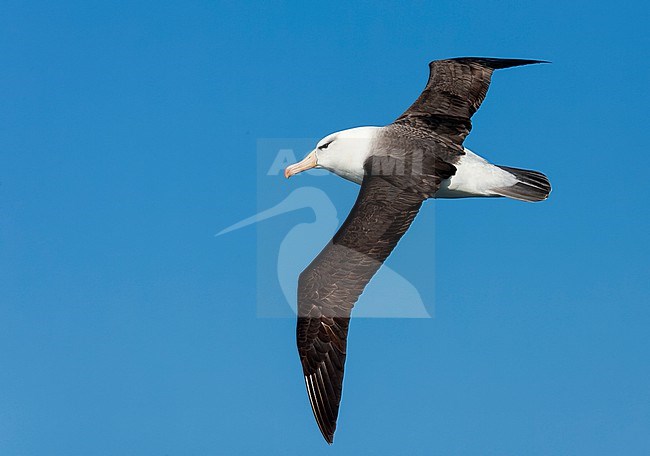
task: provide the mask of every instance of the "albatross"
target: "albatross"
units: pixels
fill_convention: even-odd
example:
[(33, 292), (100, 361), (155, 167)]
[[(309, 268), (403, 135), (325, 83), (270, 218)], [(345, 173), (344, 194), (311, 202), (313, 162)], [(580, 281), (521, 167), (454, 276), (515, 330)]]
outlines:
[(361, 185), (357, 199), (349, 215), (332, 239), (299, 276), (297, 298), (297, 345), (310, 405), (319, 428), (327, 443), (333, 443), (341, 397), (351, 311), (366, 286), (412, 223), (424, 201), (431, 198), (502, 197), (529, 202), (545, 201), (552, 189), (547, 177), (539, 172), (492, 164), (464, 147), (463, 143), (471, 129), (471, 118), (484, 100), (494, 70), (547, 62), (539, 60), (463, 57), (430, 62), (428, 82), (418, 99), (391, 124), (383, 127), (370, 126), (353, 128), (328, 135), (301, 161), (286, 168), (285, 178), (312, 168), (324, 168), (343, 178)]

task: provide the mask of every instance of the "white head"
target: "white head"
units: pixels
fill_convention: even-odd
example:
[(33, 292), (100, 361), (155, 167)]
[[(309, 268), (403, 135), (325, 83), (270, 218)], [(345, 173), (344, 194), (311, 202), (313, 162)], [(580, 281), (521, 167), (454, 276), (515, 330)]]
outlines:
[(324, 168), (344, 178), (360, 184), (364, 174), (363, 166), (366, 159), (371, 153), (373, 141), (381, 127), (358, 127), (331, 134), (319, 141), (316, 148), (301, 161), (286, 168), (285, 177), (289, 177), (311, 168)]

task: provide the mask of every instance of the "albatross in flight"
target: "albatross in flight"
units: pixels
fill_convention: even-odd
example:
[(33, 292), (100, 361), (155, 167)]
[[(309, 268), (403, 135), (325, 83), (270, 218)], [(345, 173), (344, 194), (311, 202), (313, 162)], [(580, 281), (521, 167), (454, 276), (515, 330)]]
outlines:
[(369, 281), (389, 255), (415, 218), (423, 202), (429, 198), (504, 197), (531, 202), (546, 200), (551, 190), (550, 182), (542, 173), (492, 164), (462, 146), (471, 129), (471, 118), (485, 98), (493, 70), (544, 62), (533, 60), (465, 57), (434, 61), (429, 64), (430, 74), (425, 88), (417, 100), (391, 124), (383, 127), (358, 127), (334, 133), (324, 138), (302, 161), (286, 168), (286, 178), (311, 168), (324, 168), (361, 186), (357, 199), (349, 215), (332, 239), (299, 277), (298, 298), (297, 344), (310, 403), (320, 431), (329, 444), (333, 440), (341, 398), (348, 329), (352, 308)]

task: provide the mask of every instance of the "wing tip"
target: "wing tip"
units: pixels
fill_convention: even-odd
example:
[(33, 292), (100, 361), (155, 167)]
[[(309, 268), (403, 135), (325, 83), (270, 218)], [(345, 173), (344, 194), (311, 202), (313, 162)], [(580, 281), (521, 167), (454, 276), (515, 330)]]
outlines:
[(319, 404), (316, 389), (312, 383), (313, 379), (313, 374), (309, 375), (304, 375), (304, 378), (312, 411), (319, 429), (324, 439), (329, 445), (333, 444), (335, 429), (336, 431), (336, 418), (333, 423), (328, 423), (325, 415), (324, 414), (324, 410), (320, 410), (322, 405), (324, 409), (324, 403)]
[(502, 69), (532, 64), (548, 64), (553, 63), (546, 60), (526, 59), (495, 58), (487, 57), (458, 57), (449, 59), (447, 60), (463, 63), (476, 63), (491, 69)]

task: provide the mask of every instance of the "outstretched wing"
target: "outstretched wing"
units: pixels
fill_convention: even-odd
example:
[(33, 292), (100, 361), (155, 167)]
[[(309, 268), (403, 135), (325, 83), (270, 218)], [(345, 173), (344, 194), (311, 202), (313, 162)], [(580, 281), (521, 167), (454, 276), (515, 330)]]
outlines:
[(350, 313), (360, 294), (413, 221), (424, 199), (435, 194), (442, 181), (455, 173), (454, 163), (463, 152), (462, 143), (471, 129), (471, 118), (486, 95), (493, 69), (536, 63), (541, 61), (479, 58), (459, 58), (432, 62), (427, 86), (415, 103), (392, 124), (383, 129), (381, 144), (365, 164), (366, 172), (357, 201), (347, 219), (331, 241), (299, 277), (298, 292), (297, 344), (312, 410), (324, 438), (332, 444), (340, 404)]
[(426, 87), (418, 98), (394, 123), (408, 125), (418, 129), (429, 130), (439, 135), (443, 135), (450, 138), (454, 143), (461, 144), (471, 129), (471, 117), (479, 108), (487, 93), (493, 71), (499, 69), (544, 62), (538, 60), (462, 57), (458, 58), (434, 61), (429, 64), (430, 74)]
[(306, 269), (300, 275), (298, 287), (298, 305), (297, 344), (311, 406), (318, 425), (325, 439), (332, 444), (341, 397), (349, 320), (352, 308), (366, 285), (392, 251), (415, 217), (424, 199), (421, 195), (412, 191), (398, 188), (388, 180), (378, 176), (365, 176), (358, 198), (350, 214), (334, 237)]

